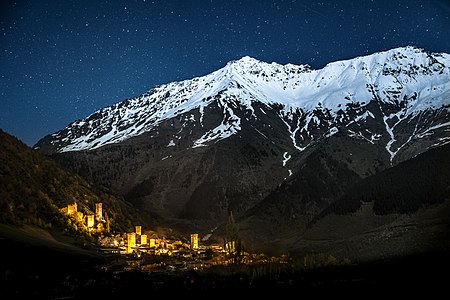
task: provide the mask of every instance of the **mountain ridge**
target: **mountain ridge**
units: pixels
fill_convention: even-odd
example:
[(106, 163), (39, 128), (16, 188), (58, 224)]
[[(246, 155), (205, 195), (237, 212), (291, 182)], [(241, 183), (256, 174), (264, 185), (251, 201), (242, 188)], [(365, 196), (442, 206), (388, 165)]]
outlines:
[(345, 193), (345, 189), (365, 178), (397, 165), (429, 150), (450, 143), (450, 56), (446, 54), (431, 54), (411, 46), (332, 64), (318, 71), (303, 66), (267, 64), (248, 57), (228, 63), (225, 67), (206, 76), (158, 87), (140, 97), (122, 102), (99, 111), (87, 118), (41, 140), (36, 146), (69, 169), (93, 182), (106, 186), (119, 194), (143, 212), (156, 215), (172, 224), (189, 224), (203, 234), (220, 225), (231, 210), (237, 219), (250, 214), (270, 215), (271, 211), (280, 212), (279, 227), (289, 229), (290, 222), (308, 223)]
[[(281, 105), (280, 118), (285, 119), (287, 128), (292, 137), (294, 147), (301, 152), (307, 145), (298, 143), (298, 131), (307, 131), (310, 121), (318, 122), (311, 113), (317, 110), (322, 110), (334, 119), (326, 134), (333, 135), (340, 128), (336, 126), (340, 112), (353, 105), (364, 107), (369, 102), (374, 99), (388, 106), (398, 106), (400, 110), (385, 109), (383, 116), (386, 129), (384, 133), (391, 136), (390, 143), (385, 146), (393, 160), (397, 152), (391, 147), (395, 140), (392, 130), (398, 124), (389, 125), (390, 120), (418, 114), (427, 110), (446, 106), (450, 107), (450, 93), (449, 74), (450, 56), (446, 54), (430, 54), (414, 47), (404, 47), (343, 61), (332, 62), (319, 70), (312, 70), (306, 65), (297, 66), (290, 64), (264, 63), (248, 56), (227, 63), (225, 67), (205, 76), (159, 86), (140, 96), (100, 110), (82, 120), (74, 122), (64, 129), (39, 141), (35, 146), (44, 152), (49, 153), (95, 149), (107, 144), (116, 143), (149, 131), (165, 120), (179, 116), (184, 113), (194, 112), (183, 123), (193, 122), (203, 127), (204, 110), (214, 101), (219, 101), (224, 111), (224, 120), (217, 126), (206, 131), (190, 147), (206, 146), (210, 142), (217, 142), (239, 132), (242, 119), (236, 116), (235, 109), (243, 109), (248, 111), (248, 118), (256, 117), (253, 105), (254, 101), (262, 103), (269, 109), (274, 106)], [(304, 115), (309, 115), (301, 128), (289, 122), (299, 110)], [(374, 116), (372, 112), (357, 116), (364, 119)]]

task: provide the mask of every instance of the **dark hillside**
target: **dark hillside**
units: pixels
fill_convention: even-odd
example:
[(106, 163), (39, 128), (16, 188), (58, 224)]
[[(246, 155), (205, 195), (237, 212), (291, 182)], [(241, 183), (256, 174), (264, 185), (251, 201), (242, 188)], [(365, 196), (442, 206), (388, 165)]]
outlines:
[(36, 225), (42, 228), (49, 229), (56, 225), (65, 225), (61, 216), (60, 208), (76, 202), (82, 211), (93, 211), (96, 203), (101, 202), (110, 219), (112, 230), (126, 230), (132, 228), (131, 220), (141, 223), (146, 222), (136, 212), (134, 208), (119, 197), (105, 189), (91, 184), (79, 176), (65, 170), (55, 162), (38, 152), (31, 149), (15, 138), (0, 130), (0, 223), (19, 225)]
[(353, 187), (348, 189), (346, 193), (326, 210), (324, 214), (332, 212), (343, 214), (354, 212), (360, 208), (362, 202), (374, 202), (373, 209), (375, 213), (380, 215), (393, 213), (413, 213), (422, 207), (431, 204), (440, 203), (450, 198), (450, 143), (443, 146), (430, 150), (410, 160), (401, 163), (392, 168), (386, 170), (373, 176), (367, 178), (358, 183)]

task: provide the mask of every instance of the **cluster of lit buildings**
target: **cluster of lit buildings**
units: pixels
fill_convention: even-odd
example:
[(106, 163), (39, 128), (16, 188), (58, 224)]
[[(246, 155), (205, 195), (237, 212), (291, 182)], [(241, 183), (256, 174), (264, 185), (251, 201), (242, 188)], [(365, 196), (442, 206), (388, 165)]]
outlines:
[[(103, 215), (103, 210), (102, 203), (95, 203), (95, 213), (89, 213), (85, 214), (78, 210), (76, 201), (74, 204), (70, 204), (66, 207), (61, 208), (61, 212), (65, 215), (71, 217), (75, 219), (77, 223), (83, 225), (86, 230), (91, 231), (95, 231), (95, 230), (100, 232), (104, 230), (104, 225), (106, 222)], [(108, 230), (109, 232), (109, 228), (105, 228)], [(109, 227), (109, 224), (106, 225)]]
[(134, 232), (129, 232), (125, 234), (119, 234), (115, 236), (113, 241), (109, 246), (120, 249), (120, 254), (129, 254), (136, 253), (134, 254), (146, 253), (158, 255), (172, 255), (187, 250), (198, 250), (202, 248), (199, 245), (199, 238), (198, 234), (191, 234), (190, 239), (190, 245), (179, 240), (172, 241), (165, 238), (161, 238), (154, 234), (149, 235), (145, 234), (142, 234), (142, 226), (137, 225)]
[[(104, 214), (102, 203), (95, 203), (95, 213), (90, 212), (84, 213), (78, 210), (77, 203), (73, 203), (61, 209), (62, 214), (74, 219), (80, 227), (89, 232), (99, 234), (98, 244), (102, 247), (100, 250), (107, 253), (114, 253), (126, 255), (133, 255), (139, 257), (143, 254), (173, 256), (180, 258), (180, 260), (185, 261), (190, 259), (195, 255), (196, 257), (201, 256), (209, 251), (209, 258), (212, 253), (215, 258), (213, 264), (226, 264), (229, 258), (228, 254), (236, 253), (236, 242), (232, 241), (225, 244), (224, 247), (217, 245), (210, 245), (208, 246), (199, 244), (199, 236), (196, 232), (190, 235), (190, 240), (184, 242), (180, 240), (169, 240), (152, 231), (143, 232), (141, 225), (135, 226), (133, 232), (120, 233), (115, 235), (103, 234), (104, 233), (109, 233), (109, 221), (106, 211)], [(254, 260), (250, 254), (246, 252), (248, 262)]]
[[(105, 242), (101, 243), (103, 247), (108, 247), (108, 252), (126, 254), (134, 254), (146, 253), (160, 255), (170, 255), (181, 252), (185, 250), (201, 250), (206, 247), (199, 247), (199, 235), (195, 233), (190, 235), (190, 244), (184, 243), (180, 240), (172, 241), (159, 237), (155, 234), (143, 234), (142, 226), (137, 225), (134, 232), (130, 232), (122, 234), (118, 234)], [(100, 233), (105, 231), (109, 232), (109, 225), (103, 214), (103, 207), (102, 203), (95, 203), (95, 213), (90, 212), (84, 213), (79, 210), (76, 202), (65, 207), (61, 208), (61, 213), (73, 219), (87, 231), (95, 233)], [(214, 249), (221, 251), (223, 248), (214, 246)]]
[[(171, 240), (160, 236), (155, 232), (148, 230), (144, 232), (141, 225), (135, 226), (133, 232), (120, 233), (115, 235), (109, 234), (109, 220), (107, 212), (103, 210), (102, 203), (95, 203), (95, 213), (86, 208), (87, 214), (78, 210), (77, 203), (73, 203), (61, 209), (61, 213), (75, 221), (79, 228), (88, 232), (95, 234), (98, 238), (99, 251), (112, 254), (121, 254), (130, 258), (125, 260), (127, 266), (123, 266), (123, 271), (132, 270), (139, 270), (149, 272), (161, 272), (192, 269), (197, 270), (205, 269), (213, 265), (227, 265), (236, 262), (235, 258), (235, 254), (239, 252), (240, 262), (245, 264), (266, 263), (275, 260), (282, 263), (287, 263), (286, 257), (276, 258), (269, 258), (262, 254), (252, 254), (236, 249), (239, 247), (236, 241), (228, 241), (223, 246), (217, 245), (199, 245), (199, 234), (195, 233), (190, 235), (190, 240)], [(161, 261), (157, 263), (147, 263), (143, 255), (161, 255)], [(166, 266), (163, 262), (168, 259), (172, 262)], [(110, 269), (113, 265), (106, 265), (104, 269)]]

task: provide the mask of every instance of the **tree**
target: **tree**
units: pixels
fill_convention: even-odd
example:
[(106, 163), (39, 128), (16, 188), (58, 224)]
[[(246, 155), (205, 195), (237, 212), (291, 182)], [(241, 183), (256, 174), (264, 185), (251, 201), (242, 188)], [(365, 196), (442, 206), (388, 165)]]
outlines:
[(226, 227), (226, 231), (225, 248), (227, 252), (233, 263), (237, 263), (240, 262), (241, 258), (242, 247), (241, 246), (241, 240), (239, 236), (239, 229), (234, 219), (232, 212), (230, 212), (228, 219), (228, 221)]

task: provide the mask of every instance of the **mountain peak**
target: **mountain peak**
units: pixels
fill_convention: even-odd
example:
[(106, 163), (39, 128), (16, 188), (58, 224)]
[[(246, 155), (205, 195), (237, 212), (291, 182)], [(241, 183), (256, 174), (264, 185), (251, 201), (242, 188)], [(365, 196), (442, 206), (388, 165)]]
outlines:
[(260, 61), (258, 60), (253, 57), (247, 55), (245, 56), (244, 56), (240, 59), (238, 60), (243, 61), (257, 61), (255, 62)]
[(267, 64), (266, 63), (249, 56), (244, 56), (239, 59), (230, 61), (226, 64), (225, 68), (240, 69), (247, 69), (252, 68), (252, 66), (263, 64)]
[[(414, 114), (429, 108), (437, 108), (450, 104), (450, 86), (449, 82), (450, 70), (450, 55), (444, 53), (430, 54), (418, 48), (407, 46), (343, 61), (332, 62), (320, 70), (312, 70), (306, 65), (267, 63), (248, 56), (227, 63), (225, 67), (207, 75), (189, 80), (174, 82), (159, 86), (140, 96), (100, 110), (83, 120), (74, 122), (64, 129), (47, 137), (48, 143), (40, 142), (37, 147), (45, 146), (53, 152), (60, 152), (93, 149), (109, 144), (116, 143), (152, 130), (164, 121), (189, 113), (189, 120), (204, 128), (203, 120), (206, 110), (216, 99), (223, 110), (227, 118), (231, 121), (205, 133), (205, 136), (223, 137), (232, 135), (239, 131), (242, 114), (250, 113), (251, 117), (255, 118), (254, 107), (256, 102), (268, 107), (281, 107), (280, 115), (287, 116), (290, 112), (301, 111), (306, 115), (312, 114), (319, 109), (325, 109), (330, 118), (342, 113), (350, 106), (360, 106), (370, 102), (385, 103), (403, 109), (402, 113), (407, 115)], [(310, 121), (315, 119), (311, 118), (303, 119), (308, 121), (304, 128), (297, 128), (305, 131)], [(235, 115), (234, 109), (242, 110), (241, 118)], [(228, 107), (229, 101), (234, 101), (236, 106)], [(391, 113), (384, 116), (388, 119), (395, 116)], [(199, 141), (211, 141), (205, 137)], [(207, 145), (199, 142), (194, 145)], [(395, 142), (394, 138), (388, 148)]]
[(231, 61), (231, 63), (235, 62), (238, 63), (255, 63), (262, 62), (250, 56), (247, 55), (240, 58), (241, 59)]

